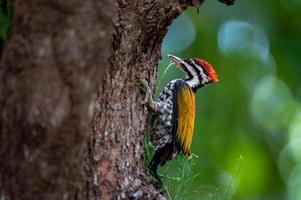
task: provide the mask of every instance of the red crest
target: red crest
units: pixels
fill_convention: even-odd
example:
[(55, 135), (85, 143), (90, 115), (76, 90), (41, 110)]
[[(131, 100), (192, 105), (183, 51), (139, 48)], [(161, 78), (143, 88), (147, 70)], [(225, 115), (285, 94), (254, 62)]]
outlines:
[(193, 58), (193, 61), (194, 59), (196, 63), (202, 66), (203, 66), (204, 69), (208, 75), (209, 78), (214, 82), (218, 82), (218, 78), (216, 73), (214, 69), (211, 64), (210, 64), (204, 60), (197, 58)]

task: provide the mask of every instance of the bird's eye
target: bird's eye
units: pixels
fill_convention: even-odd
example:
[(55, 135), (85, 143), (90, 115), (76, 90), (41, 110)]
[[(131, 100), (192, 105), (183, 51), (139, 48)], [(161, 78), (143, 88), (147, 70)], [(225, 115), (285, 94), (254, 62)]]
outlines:
[(190, 65), (192, 65), (192, 61), (190, 59), (188, 60), (185, 61)]

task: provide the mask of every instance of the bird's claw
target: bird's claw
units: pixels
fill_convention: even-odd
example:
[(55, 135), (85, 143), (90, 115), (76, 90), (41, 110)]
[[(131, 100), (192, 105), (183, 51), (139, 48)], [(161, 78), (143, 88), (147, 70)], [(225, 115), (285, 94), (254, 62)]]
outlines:
[(147, 96), (143, 99), (141, 99), (139, 100), (140, 104), (144, 104), (143, 105), (147, 103), (148, 101), (148, 97)]
[(150, 94), (151, 96), (151, 90), (148, 85), (148, 83), (145, 79), (139, 78), (138, 81), (139, 84), (141, 89), (145, 92), (146, 95), (145, 96), (144, 100), (140, 100), (141, 105), (142, 104), (146, 104), (148, 102), (149, 96)]
[(141, 89), (146, 93), (149, 89), (148, 83), (145, 79), (139, 78), (138, 81), (139, 84)]

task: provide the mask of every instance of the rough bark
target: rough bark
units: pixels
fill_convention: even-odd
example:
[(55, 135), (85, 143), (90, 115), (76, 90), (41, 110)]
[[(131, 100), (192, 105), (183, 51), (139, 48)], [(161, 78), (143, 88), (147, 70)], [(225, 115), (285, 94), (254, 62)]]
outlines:
[(147, 119), (147, 110), (138, 101), (142, 94), (137, 83), (136, 78), (146, 78), (153, 87), (162, 40), (171, 21), (192, 2), (181, 0), (135, 0), (127, 1), (93, 0), (85, 1), (73, 0), (67, 1), (61, 0), (55, 1), (41, 0), (29, 1), (15, 0), (14, 5), (14, 23), (12, 35), (3, 52), (0, 70), (0, 132), (0, 196), (14, 199), (164, 199), (150, 180), (143, 165), (143, 141)]
[(100, 89), (100, 95), (96, 109), (94, 125), (94, 131), (89, 144), (88, 176), (90, 177), (89, 187), (88, 191), (90, 196), (97, 197), (101, 196), (104, 199), (132, 198), (139, 199), (158, 199), (160, 196), (159, 192), (151, 184), (143, 164), (143, 141), (146, 124), (146, 111), (138, 100), (141, 96), (141, 91), (137, 83), (137, 78), (141, 77), (150, 80), (150, 84), (154, 85), (155, 72), (160, 54), (161, 41), (167, 31), (167, 27), (171, 22), (187, 5), (174, 1), (118, 1), (117, 17), (114, 23), (112, 54), (109, 65), (106, 70), (104, 79)]
[(2, 56), (0, 74), (0, 106), (1, 110), (0, 167), (0, 177), (1, 195), (13, 200), (26, 199), (72, 199), (81, 187), (83, 180), (82, 168), (84, 147), (90, 131), (94, 105), (96, 104), (99, 79), (107, 58), (110, 53), (110, 42), (111, 26), (115, 8), (110, 1), (80, 1), (76, 0), (66, 1), (52, 1), (44, 0), (26, 1), (14, 1), (14, 11), (12, 35), (5, 48)]

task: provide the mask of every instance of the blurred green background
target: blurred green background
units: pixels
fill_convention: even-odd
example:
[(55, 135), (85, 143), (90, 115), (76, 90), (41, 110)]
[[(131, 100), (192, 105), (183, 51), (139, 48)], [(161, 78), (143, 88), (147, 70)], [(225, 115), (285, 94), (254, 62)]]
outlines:
[[(200, 9), (200, 14), (194, 8), (190, 8), (173, 22), (165, 39), (162, 48), (162, 59), (158, 68), (157, 95), (168, 81), (183, 77), (183, 73), (173, 66), (166, 71), (167, 66), (170, 62), (167, 58), (168, 53), (185, 58), (198, 57), (206, 60), (213, 65), (217, 72), (220, 82), (202, 89), (197, 92), (195, 132), (192, 147), (193, 157), (187, 160), (181, 157), (161, 168), (160, 172), (164, 177), (164, 187), (170, 199), (228, 200), (301, 200), (301, 69), (301, 0), (238, 0), (234, 6), (228, 7), (216, 1), (207, 0)], [(9, 33), (11, 14), (11, 1), (0, 0), (0, 50)]]
[(13, 7), (12, 2), (11, 0), (0, 0), (0, 54), (2, 54), (3, 46), (5, 42), (8, 38), (10, 34), (10, 32), (12, 16)]
[(196, 102), (196, 120), (192, 151), (196, 156), (188, 160), (181, 158), (171, 162), (159, 170), (164, 177), (164, 187), (170, 199), (203, 199), (268, 200), (301, 200), (301, 59), (301, 0), (255, 0), (249, 1), (237, 0), (234, 6), (228, 7), (216, 1), (211, 1), (204, 2), (198, 14), (195, 8), (190, 8), (173, 22), (163, 43), (162, 54), (157, 82), (157, 95), (169, 80), (183, 77), (183, 73), (173, 66), (166, 70), (170, 62), (167, 57), (168, 53), (184, 58), (198, 57), (206, 60), (214, 66), (219, 77), (219, 83), (204, 88), (198, 91)]

